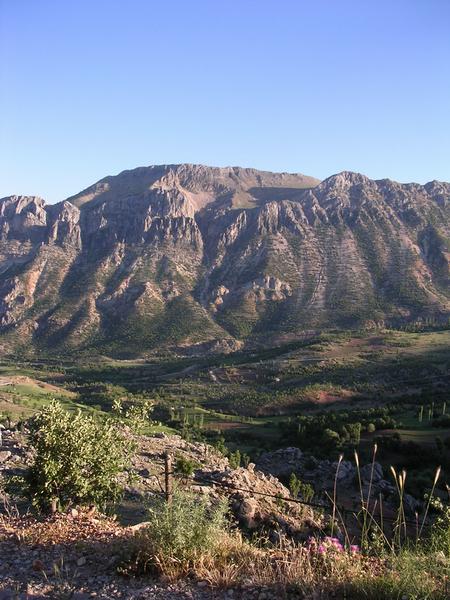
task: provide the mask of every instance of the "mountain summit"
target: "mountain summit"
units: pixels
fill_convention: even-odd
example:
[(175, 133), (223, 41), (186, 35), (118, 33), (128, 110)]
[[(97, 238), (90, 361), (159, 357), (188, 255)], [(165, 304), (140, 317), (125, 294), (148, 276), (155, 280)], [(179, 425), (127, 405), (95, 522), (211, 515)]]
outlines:
[(304, 330), (400, 324), (427, 319), (442, 321), (450, 317), (450, 184), (433, 181), (425, 185), (401, 184), (388, 180), (374, 181), (358, 173), (344, 172), (320, 181), (300, 174), (272, 173), (237, 167), (220, 168), (183, 164), (142, 167), (107, 177), (65, 201), (49, 206), (39, 197), (11, 196), (0, 200), (0, 347), (3, 354), (18, 352), (68, 353), (81, 351), (119, 356), (143, 356), (155, 351), (193, 347), (199, 350), (236, 348), (248, 341), (255, 343), (300, 335)]

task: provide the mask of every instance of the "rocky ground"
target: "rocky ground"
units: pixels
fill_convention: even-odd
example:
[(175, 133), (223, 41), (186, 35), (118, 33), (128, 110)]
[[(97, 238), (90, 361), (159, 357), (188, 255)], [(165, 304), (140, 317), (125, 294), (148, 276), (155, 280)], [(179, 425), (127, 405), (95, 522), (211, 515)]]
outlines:
[(276, 593), (268, 589), (248, 586), (223, 590), (212, 589), (206, 581), (193, 582), (179, 581), (175, 583), (164, 583), (141, 577), (131, 578), (119, 575), (120, 567), (125, 561), (127, 550), (131, 547), (134, 530), (132, 526), (124, 527), (93, 512), (73, 510), (65, 514), (60, 514), (39, 522), (30, 517), (6, 516), (0, 517), (0, 600), (49, 599), (47, 598), (82, 600), (89, 598), (135, 600), (167, 600), (196, 599), (203, 600), (239, 598), (245, 600), (257, 599), (266, 600), (277, 598)]
[[(145, 524), (148, 502), (163, 492), (165, 452), (172, 456), (174, 465), (179, 457), (190, 461), (196, 466), (192, 477), (175, 476), (174, 483), (214, 502), (223, 497), (227, 498), (236, 526), (249, 533), (259, 532), (276, 545), (303, 542), (313, 535), (322, 531), (323, 519), (312, 508), (293, 502), (289, 491), (276, 476), (285, 478), (294, 472), (304, 481), (312, 481), (316, 490), (329, 491), (333, 485), (337, 464), (330, 461), (320, 461), (305, 455), (298, 448), (287, 448), (261, 455), (256, 465), (231, 469), (225, 456), (205, 444), (188, 442), (179, 436), (161, 434), (151, 437), (133, 435), (137, 448), (133, 463), (135, 478), (113, 518), (106, 518), (91, 510), (70, 509), (66, 514), (57, 514), (43, 521), (32, 517), (26, 504), (20, 504), (20, 515), (16, 505), (17, 499), (2, 492), (2, 482), (12, 475), (21, 475), (33, 456), (27, 444), (26, 432), (3, 430), (0, 451), (0, 528), (0, 599), (51, 598), (70, 599), (96, 598), (149, 599), (190, 599), (235, 598), (241, 600), (266, 600), (285, 597), (297, 598), (294, 591), (290, 597), (275, 591), (250, 584), (230, 589), (213, 589), (207, 581), (187, 581), (170, 583), (126, 576), (120, 571), (133, 554), (133, 537), (136, 531)], [(384, 496), (387, 508), (394, 488), (385, 478), (380, 464), (361, 466), (362, 485), (366, 495), (370, 480), (373, 494)], [(355, 465), (342, 460), (338, 473), (338, 492), (346, 497), (347, 503), (357, 502), (359, 493)], [(406, 509), (413, 510), (415, 500), (406, 498)]]
[(84, 599), (92, 597), (103, 598), (170, 598), (211, 597), (201, 592), (197, 595), (182, 586), (161, 585), (148, 581), (135, 581), (119, 577), (115, 572), (121, 561), (121, 553), (132, 535), (132, 528), (125, 528), (113, 522), (92, 514), (73, 511), (67, 515), (58, 515), (40, 524), (30, 519), (3, 517), (0, 528), (0, 548), (2, 559), (0, 566), (0, 598), (53, 597)]
[[(294, 472), (303, 481), (313, 484), (315, 490), (331, 494), (336, 476), (338, 495), (344, 505), (353, 509), (360, 505), (360, 492), (356, 465), (352, 462), (345, 460), (338, 462), (327, 460), (319, 460), (303, 452), (298, 448), (293, 447), (280, 449), (274, 452), (263, 453), (259, 458), (256, 466), (261, 471), (284, 479)], [(392, 479), (388, 480), (385, 476), (382, 465), (377, 462), (373, 464), (362, 465), (360, 469), (361, 485), (366, 499), (370, 490), (371, 498), (382, 498), (388, 511), (398, 506), (398, 494)], [(411, 495), (405, 493), (403, 498), (406, 515), (413, 518), (416, 511), (421, 509), (421, 503)]]
[[(275, 543), (285, 536), (303, 540), (318, 526), (311, 511), (287, 502), (290, 492), (273, 476), (257, 471), (252, 463), (246, 468), (230, 469), (226, 458), (206, 445), (186, 442), (179, 436), (160, 435), (153, 437), (134, 436), (139, 449), (132, 463), (137, 476), (133, 486), (128, 488), (124, 502), (114, 519), (108, 519), (93, 511), (70, 510), (67, 514), (58, 514), (40, 522), (28, 514), (20, 516), (11, 498), (3, 493), (3, 512), (0, 517), (0, 599), (51, 598), (71, 598), (80, 600), (86, 598), (160, 599), (164, 600), (196, 598), (200, 599), (231, 598), (268, 600), (279, 596), (272, 590), (250, 586), (224, 590), (212, 589), (206, 581), (192, 582), (163, 583), (140, 578), (135, 579), (119, 575), (118, 571), (129, 556), (134, 532), (145, 520), (145, 502), (161, 492), (163, 479), (164, 453), (169, 452), (174, 458), (183, 457), (195, 462), (197, 468), (191, 481), (178, 481), (193, 492), (214, 500), (224, 496), (228, 498), (237, 523), (247, 530), (265, 531)], [(32, 456), (26, 440), (26, 434), (16, 431), (3, 431), (0, 453), (0, 478), (21, 474)]]

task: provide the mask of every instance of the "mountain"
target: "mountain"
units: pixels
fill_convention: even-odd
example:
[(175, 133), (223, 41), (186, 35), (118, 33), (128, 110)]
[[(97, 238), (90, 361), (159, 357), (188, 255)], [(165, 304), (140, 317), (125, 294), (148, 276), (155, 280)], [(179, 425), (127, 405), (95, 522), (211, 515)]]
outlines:
[(235, 167), (219, 168), (184, 164), (142, 167), (105, 178), (67, 200), (49, 206), (39, 197), (11, 196), (0, 200), (0, 353), (36, 354), (92, 353), (128, 357), (182, 348), (201, 351), (236, 349), (246, 342), (254, 344), (295, 337), (306, 330), (402, 324), (419, 320), (448, 321), (450, 314), (450, 184), (434, 181), (424, 185), (371, 180), (360, 173), (342, 172), (321, 182), (301, 174), (273, 173)]

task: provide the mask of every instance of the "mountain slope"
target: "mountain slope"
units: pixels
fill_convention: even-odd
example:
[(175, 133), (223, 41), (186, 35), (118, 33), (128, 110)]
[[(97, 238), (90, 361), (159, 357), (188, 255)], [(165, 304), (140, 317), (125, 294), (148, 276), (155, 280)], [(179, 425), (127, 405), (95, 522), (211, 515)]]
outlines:
[(426, 319), (445, 320), (450, 312), (449, 248), (450, 236), (450, 184), (435, 182), (423, 185), (371, 180), (360, 174), (345, 172), (319, 182), (303, 175), (271, 173), (239, 168), (212, 168), (199, 165), (166, 165), (140, 168), (106, 178), (64, 202), (48, 207), (41, 198), (13, 196), (0, 200), (0, 349), (4, 352), (97, 352), (120, 356), (140, 356), (152, 351), (191, 345), (203, 350), (235, 348), (248, 339), (260, 341), (318, 328), (369, 326)]

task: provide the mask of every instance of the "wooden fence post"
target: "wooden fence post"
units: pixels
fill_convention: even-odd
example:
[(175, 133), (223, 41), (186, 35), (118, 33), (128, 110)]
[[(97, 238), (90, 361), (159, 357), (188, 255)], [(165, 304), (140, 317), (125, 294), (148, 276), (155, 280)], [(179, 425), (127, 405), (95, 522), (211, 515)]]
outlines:
[(165, 452), (164, 459), (165, 457), (165, 496), (167, 504), (171, 504), (173, 496), (172, 477), (173, 474), (172, 469), (172, 457), (169, 452)]

